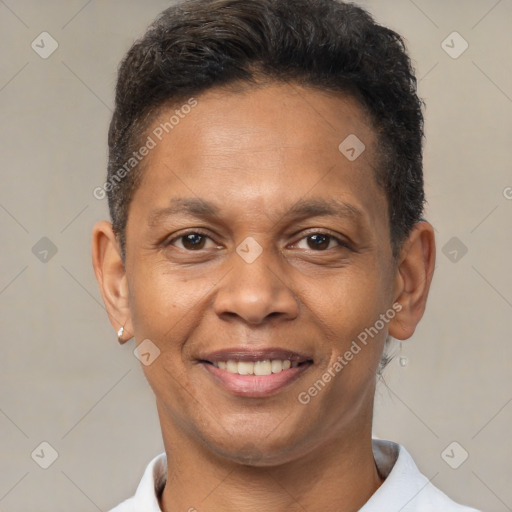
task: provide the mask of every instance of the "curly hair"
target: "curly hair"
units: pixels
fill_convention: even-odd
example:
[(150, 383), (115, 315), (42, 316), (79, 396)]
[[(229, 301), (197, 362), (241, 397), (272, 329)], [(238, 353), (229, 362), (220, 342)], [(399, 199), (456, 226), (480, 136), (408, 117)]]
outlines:
[(136, 161), (128, 173), (125, 165), (141, 142), (149, 125), (163, 109), (184, 102), (211, 88), (239, 83), (256, 84), (262, 81), (291, 83), (330, 92), (342, 92), (353, 97), (370, 117), (378, 139), (378, 156), (374, 171), (376, 181), (386, 193), (389, 211), (391, 244), (395, 256), (415, 223), (421, 220), (424, 204), (422, 160), (423, 125), (422, 102), (417, 95), (415, 75), (402, 38), (395, 32), (376, 23), (368, 12), (353, 4), (334, 0), (184, 0), (162, 12), (139, 40), (134, 43), (120, 64), (116, 88), (115, 107), (109, 130), (109, 158), (106, 190), (113, 227), (125, 258), (125, 233), (130, 203), (144, 169)]

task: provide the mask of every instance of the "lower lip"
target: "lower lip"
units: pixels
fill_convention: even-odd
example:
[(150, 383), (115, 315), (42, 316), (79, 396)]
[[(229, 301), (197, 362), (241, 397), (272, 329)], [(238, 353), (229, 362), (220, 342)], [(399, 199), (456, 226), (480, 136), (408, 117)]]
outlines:
[(296, 367), (281, 371), (281, 372), (263, 376), (234, 374), (216, 367), (213, 364), (202, 362), (202, 366), (221, 384), (223, 388), (235, 395), (247, 397), (266, 397), (274, 394), (295, 380), (307, 370), (312, 365), (309, 361)]

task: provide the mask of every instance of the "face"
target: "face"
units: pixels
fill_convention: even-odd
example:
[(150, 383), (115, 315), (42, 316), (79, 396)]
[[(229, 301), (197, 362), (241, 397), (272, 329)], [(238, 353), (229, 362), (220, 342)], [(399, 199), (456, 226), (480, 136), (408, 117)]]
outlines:
[[(376, 371), (390, 323), (382, 320), (397, 299), (398, 272), (392, 255), (386, 197), (373, 178), (377, 139), (369, 121), (353, 99), (288, 85), (270, 85), (238, 92), (212, 90), (197, 97), (197, 105), (159, 141), (144, 161), (144, 175), (130, 205), (126, 236), (126, 282), (129, 304), (127, 323), (138, 344), (149, 339), (161, 354), (143, 370), (157, 397), (162, 426), (229, 458), (241, 458), (249, 446), (257, 446), (262, 464), (281, 462), (344, 436), (348, 439), (370, 430)], [(175, 108), (163, 113), (155, 127), (171, 117)], [(366, 329), (367, 344), (360, 342)], [(349, 145), (338, 148), (348, 136)]]

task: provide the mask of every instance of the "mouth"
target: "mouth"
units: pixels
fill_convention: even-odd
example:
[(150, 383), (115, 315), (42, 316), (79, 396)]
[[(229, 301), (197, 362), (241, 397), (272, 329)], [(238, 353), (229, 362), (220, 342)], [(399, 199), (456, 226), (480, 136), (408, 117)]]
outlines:
[(213, 379), (218, 384), (225, 390), (235, 395), (247, 397), (265, 397), (275, 394), (299, 378), (313, 363), (313, 359), (307, 355), (280, 349), (254, 350), (237, 349), (233, 350), (225, 350), (209, 354), (199, 360), (199, 362)]

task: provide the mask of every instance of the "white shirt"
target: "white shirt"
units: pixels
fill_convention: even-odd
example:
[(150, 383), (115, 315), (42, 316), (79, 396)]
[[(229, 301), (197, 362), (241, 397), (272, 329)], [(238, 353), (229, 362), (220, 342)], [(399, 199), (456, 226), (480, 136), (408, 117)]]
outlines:
[[(404, 447), (393, 442), (373, 439), (373, 448), (375, 461), (380, 473), (386, 479), (359, 512), (479, 512), (475, 509), (457, 504), (450, 499), (442, 492), (429, 482), (426, 476), (420, 473), (412, 458)], [(162, 492), (166, 482), (167, 472), (166, 454), (162, 453), (151, 461), (146, 469), (134, 496), (114, 508), (109, 512), (162, 512), (158, 503), (158, 497)]]

